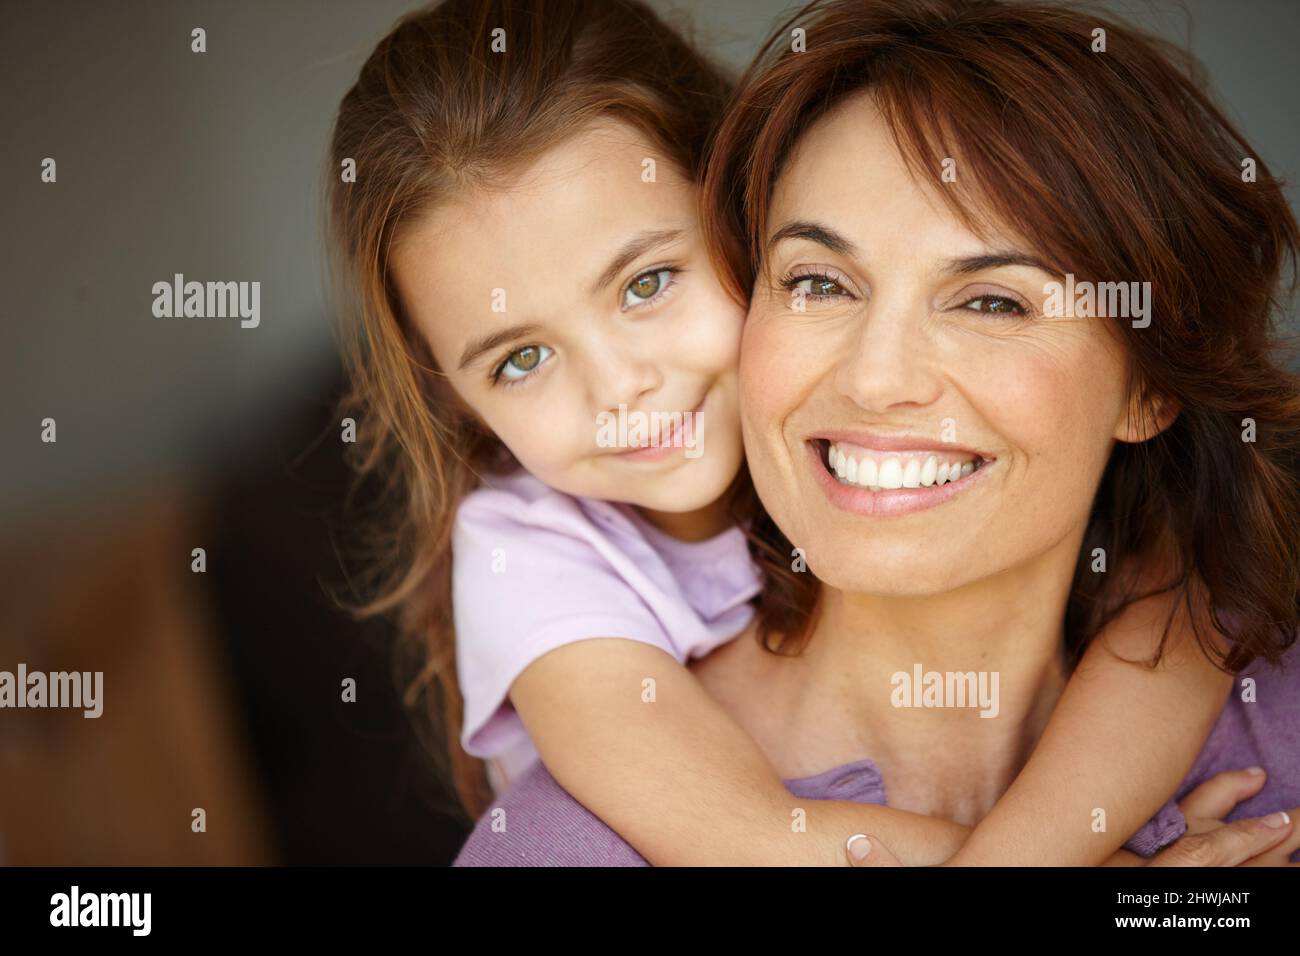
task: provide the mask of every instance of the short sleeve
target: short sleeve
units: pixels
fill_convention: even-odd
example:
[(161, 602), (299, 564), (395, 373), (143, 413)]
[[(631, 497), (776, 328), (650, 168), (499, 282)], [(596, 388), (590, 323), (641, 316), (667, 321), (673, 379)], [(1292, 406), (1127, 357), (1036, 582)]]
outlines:
[(472, 755), (491, 759), (527, 737), (507, 698), (510, 685), (530, 663), (559, 646), (592, 638), (615, 637), (636, 640), (656, 646), (681, 662), (684, 658), (642, 596), (627, 580), (636, 572), (599, 533), (572, 500), (559, 495), (531, 501), (507, 491), (480, 489), (466, 498), (457, 515), (453, 533), (453, 599), (457, 670), (464, 706), (462, 745)]

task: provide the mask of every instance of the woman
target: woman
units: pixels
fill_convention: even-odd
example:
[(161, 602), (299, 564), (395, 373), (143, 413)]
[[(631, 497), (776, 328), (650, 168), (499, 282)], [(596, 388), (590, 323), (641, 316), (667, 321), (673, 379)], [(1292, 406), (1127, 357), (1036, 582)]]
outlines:
[[(758, 742), (798, 795), (879, 802), (968, 827), (985, 815), (1025, 765), (1081, 649), (1105, 621), (1145, 594), (1172, 590), (1230, 634), (1227, 667), (1248, 668), (1176, 798), (1143, 830), (1148, 851), (1195, 852), (1194, 862), (1281, 864), (1300, 847), (1290, 819), (1275, 828), (1219, 823), (1300, 805), (1300, 678), (1270, 665), (1296, 660), (1299, 403), (1296, 380), (1272, 358), (1269, 317), (1280, 270), (1296, 248), (1296, 225), (1276, 185), (1228, 123), (1171, 64), (1173, 53), (1120, 26), (1049, 7), (887, 0), (871, 4), (813, 4), (773, 34), (722, 125), (707, 185), (717, 252), (737, 296), (752, 295), (742, 350), (740, 386), (746, 455), (764, 509), (752, 530), (769, 579), (754, 631), (696, 663), (694, 672)], [(640, 863), (640, 858), (537, 769), (496, 803), (470, 837), (459, 863)], [(886, 452), (943, 444), (972, 452), (976, 481), (884, 496), (844, 477), (844, 460), (873, 469)], [(997, 677), (997, 719), (987, 721), (946, 699), (899, 692), (907, 677), (972, 673)], [(1159, 556), (1169, 579), (1138, 582), (1132, 569)], [(1096, 822), (1080, 780), (1078, 826)], [(1229, 773), (1262, 764), (1268, 778)]]

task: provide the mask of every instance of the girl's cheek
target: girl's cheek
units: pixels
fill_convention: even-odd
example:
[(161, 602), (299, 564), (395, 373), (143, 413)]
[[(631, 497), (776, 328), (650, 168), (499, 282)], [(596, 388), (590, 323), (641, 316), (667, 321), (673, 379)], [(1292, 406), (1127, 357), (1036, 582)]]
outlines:
[(523, 466), (543, 481), (563, 468), (573, 441), (559, 429), (552, 420), (548, 427), (544, 410), (545, 402), (512, 402), (516, 407), (497, 410), (488, 423), (491, 428)]
[(677, 341), (665, 344), (670, 346), (671, 354), (706, 371), (717, 372), (735, 369), (739, 363), (741, 338), (744, 329), (745, 311), (717, 288), (684, 302), (679, 325)]

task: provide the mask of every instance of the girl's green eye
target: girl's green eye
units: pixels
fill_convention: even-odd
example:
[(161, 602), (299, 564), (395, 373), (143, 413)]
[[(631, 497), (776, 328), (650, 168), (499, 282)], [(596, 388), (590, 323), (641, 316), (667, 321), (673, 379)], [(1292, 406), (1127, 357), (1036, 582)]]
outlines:
[(530, 345), (516, 350), (509, 355), (497, 370), (497, 377), (517, 381), (527, 376), (543, 363), (553, 351), (549, 347), (543, 346)]
[(508, 360), (508, 364), (521, 371), (531, 371), (538, 363), (540, 352), (534, 345), (516, 351)]
[(643, 304), (659, 295), (668, 286), (673, 270), (669, 269), (657, 269), (642, 274), (633, 279), (626, 288), (623, 304), (625, 308)]
[(635, 296), (642, 298), (648, 298), (658, 291), (660, 284), (658, 274), (647, 274), (636, 279), (630, 286), (629, 289)]

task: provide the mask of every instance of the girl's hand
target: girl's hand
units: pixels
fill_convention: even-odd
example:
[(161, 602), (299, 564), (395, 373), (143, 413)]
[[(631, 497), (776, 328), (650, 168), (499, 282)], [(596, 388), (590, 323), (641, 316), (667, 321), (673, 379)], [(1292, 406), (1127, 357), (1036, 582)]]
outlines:
[(850, 866), (869, 867), (900, 866), (902, 865), (889, 849), (876, 838), (865, 834), (855, 834), (846, 842), (846, 851)]
[[(1126, 851), (1119, 852), (1126, 859), (1111, 861), (1121, 865), (1170, 866), (1279, 866), (1300, 867), (1300, 863), (1290, 863), (1289, 858), (1300, 846), (1300, 829), (1294, 825), (1300, 809), (1224, 824), (1223, 819), (1233, 807), (1257, 793), (1264, 784), (1265, 773), (1243, 770), (1219, 773), (1192, 791), (1177, 805), (1187, 821), (1186, 834), (1147, 861)], [(894, 854), (875, 837), (857, 833), (846, 842), (848, 865), (864, 867), (902, 866)]]

